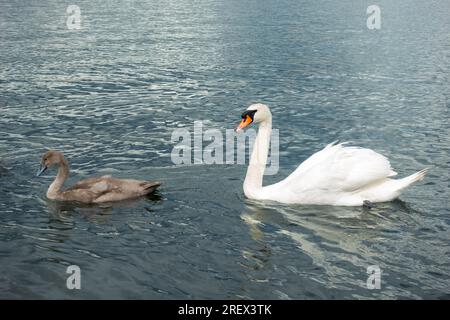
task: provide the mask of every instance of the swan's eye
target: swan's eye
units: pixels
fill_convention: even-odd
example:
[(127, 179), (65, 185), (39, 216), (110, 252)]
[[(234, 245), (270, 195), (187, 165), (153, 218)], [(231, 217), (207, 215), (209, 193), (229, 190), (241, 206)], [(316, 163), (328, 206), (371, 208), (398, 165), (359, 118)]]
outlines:
[(255, 113), (258, 111), (256, 110), (248, 110), (244, 112), (241, 117), (242, 119), (246, 119), (247, 116), (249, 116), (252, 121), (253, 121)]

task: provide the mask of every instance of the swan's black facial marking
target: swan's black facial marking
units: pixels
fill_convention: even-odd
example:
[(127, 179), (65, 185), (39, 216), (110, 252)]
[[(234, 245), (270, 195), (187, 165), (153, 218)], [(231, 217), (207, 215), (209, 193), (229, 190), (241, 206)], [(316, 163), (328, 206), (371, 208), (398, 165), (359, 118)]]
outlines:
[(254, 116), (257, 110), (247, 110), (241, 115), (242, 119), (241, 124), (240, 122), (239, 126), (235, 129), (237, 133), (238, 132), (246, 127), (251, 124), (254, 120)]
[(245, 119), (248, 115), (251, 119), (253, 123), (255, 112), (256, 114), (257, 110), (248, 110), (246, 111), (241, 115), (242, 119)]

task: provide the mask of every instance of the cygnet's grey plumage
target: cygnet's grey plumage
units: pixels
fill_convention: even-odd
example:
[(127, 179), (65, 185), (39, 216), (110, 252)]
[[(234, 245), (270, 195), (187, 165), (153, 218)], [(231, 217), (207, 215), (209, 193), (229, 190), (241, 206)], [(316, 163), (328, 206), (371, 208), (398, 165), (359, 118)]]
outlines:
[(48, 168), (52, 166), (59, 166), (58, 173), (55, 179), (48, 189), (47, 193), (47, 197), (52, 200), (71, 201), (76, 201), (84, 203), (97, 203), (119, 201), (143, 196), (152, 192), (162, 184), (156, 181), (155, 182), (129, 179), (117, 179), (108, 175), (104, 176), (85, 179), (80, 181), (67, 189), (63, 190), (63, 185), (69, 175), (69, 165), (67, 160), (61, 152), (55, 151), (48, 151), (42, 157), (41, 164), (41, 168), (37, 175), (41, 174)]

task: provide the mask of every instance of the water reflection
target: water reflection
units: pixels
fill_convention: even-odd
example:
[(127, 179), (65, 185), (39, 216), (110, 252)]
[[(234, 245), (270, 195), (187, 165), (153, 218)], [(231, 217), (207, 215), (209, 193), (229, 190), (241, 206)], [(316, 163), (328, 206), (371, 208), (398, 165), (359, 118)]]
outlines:
[(112, 214), (117, 211), (125, 209), (132, 209), (141, 205), (145, 210), (149, 212), (153, 211), (152, 206), (157, 203), (161, 202), (163, 198), (160, 193), (157, 191), (153, 193), (140, 198), (130, 199), (118, 202), (110, 202), (98, 204), (86, 204), (78, 202), (68, 201), (57, 201), (47, 200), (45, 201), (50, 223), (62, 223), (66, 225), (73, 220), (72, 217), (75, 214), (91, 222), (99, 224), (105, 224), (109, 222)]
[[(383, 240), (386, 232), (395, 234), (403, 224), (401, 212), (409, 217), (417, 213), (412, 210), (407, 203), (399, 200), (389, 203), (382, 203), (371, 209), (359, 207), (303, 206), (291, 206), (273, 203), (264, 203), (247, 200), (245, 208), (241, 213), (241, 218), (248, 225), (250, 237), (257, 242), (257, 250), (250, 252), (246, 251), (242, 252), (244, 258), (253, 262), (253, 271), (265, 268), (271, 259), (275, 260), (272, 256), (272, 249), (273, 238), (288, 238), (296, 245), (292, 249), (299, 252), (291, 252), (292, 256), (298, 256), (307, 255), (311, 260), (311, 265), (302, 270), (296, 272), (307, 275), (314, 275), (316, 280), (326, 287), (333, 288), (348, 289), (356, 287), (365, 288), (365, 284), (359, 275), (364, 273), (369, 265), (376, 264), (384, 265), (387, 256), (383, 244)], [(320, 275), (310, 270), (322, 269)], [(389, 215), (395, 212), (395, 216)], [(296, 266), (285, 266), (292, 268)]]
[(7, 169), (0, 165), (0, 177), (6, 176), (8, 172)]

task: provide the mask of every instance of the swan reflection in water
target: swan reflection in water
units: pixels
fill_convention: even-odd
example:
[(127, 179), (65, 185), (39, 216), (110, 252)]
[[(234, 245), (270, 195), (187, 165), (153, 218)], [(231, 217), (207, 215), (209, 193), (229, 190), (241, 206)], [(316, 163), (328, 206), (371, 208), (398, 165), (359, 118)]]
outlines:
[[(299, 205), (295, 206), (283, 205), (275, 203), (246, 200), (246, 205), (241, 214), (241, 219), (248, 225), (250, 237), (257, 242), (257, 249), (252, 252), (246, 251), (242, 252), (243, 257), (255, 266), (243, 265), (253, 271), (263, 269), (278, 264), (275, 255), (286, 254), (291, 256), (292, 265), (278, 266), (287, 268), (298, 275), (314, 279), (329, 288), (347, 288), (357, 286), (366, 287), (366, 279), (360, 276), (366, 273), (368, 265), (379, 264), (383, 270), (384, 263), (389, 263), (389, 255), (393, 252), (384, 252), (385, 246), (385, 232), (395, 233), (402, 226), (413, 223), (418, 213), (409, 207), (407, 203), (398, 200), (388, 203), (380, 203), (375, 207), (370, 209), (362, 207), (310, 206)], [(286, 237), (293, 241), (284, 242), (288, 248), (270, 248), (274, 237)], [(323, 271), (317, 273), (318, 267)], [(343, 283), (343, 278), (348, 280)], [(396, 216), (390, 214), (396, 212)], [(403, 242), (408, 240), (399, 240)]]
[(125, 200), (118, 202), (107, 202), (99, 204), (86, 204), (78, 202), (68, 201), (57, 201), (46, 199), (45, 201), (49, 215), (50, 222), (59, 222), (72, 224), (74, 214), (78, 215), (88, 220), (88, 221), (102, 224), (104, 223), (108, 223), (112, 214), (119, 209), (127, 209), (134, 208), (143, 203), (143, 209), (149, 212), (153, 211), (151, 206), (160, 202), (164, 199), (157, 190), (156, 192), (144, 196), (139, 198)]

